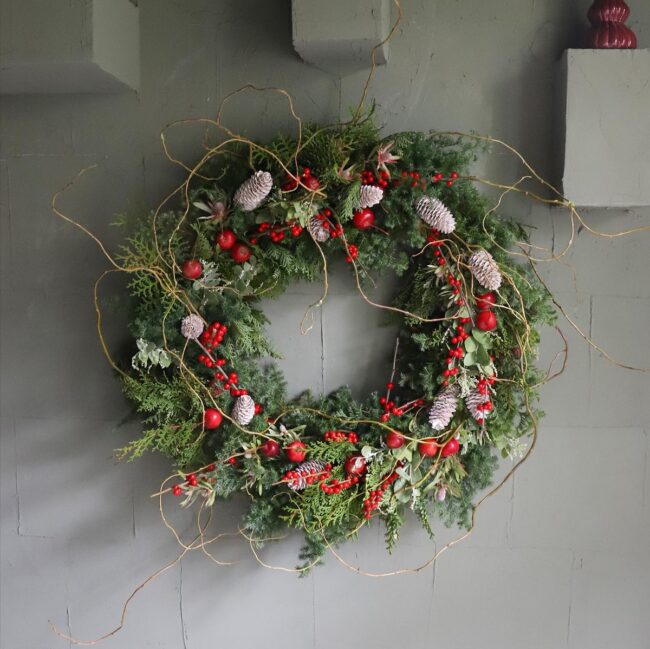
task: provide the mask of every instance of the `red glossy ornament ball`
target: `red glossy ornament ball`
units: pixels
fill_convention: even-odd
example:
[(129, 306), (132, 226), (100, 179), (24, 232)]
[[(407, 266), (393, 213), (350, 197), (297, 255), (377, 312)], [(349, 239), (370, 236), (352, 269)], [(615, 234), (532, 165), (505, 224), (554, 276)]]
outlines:
[(217, 245), (219, 246), (221, 250), (230, 250), (235, 245), (236, 241), (236, 236), (232, 230), (226, 229), (217, 235), (216, 240)]
[(366, 471), (366, 462), (362, 455), (357, 454), (350, 457), (346, 460), (345, 465), (345, 471), (347, 476), (358, 476), (363, 475)]
[(315, 177), (310, 175), (310, 176), (303, 177), (302, 182), (308, 189), (313, 191), (318, 189), (320, 186), (319, 180)]
[(289, 461), (297, 463), (305, 460), (307, 454), (306, 450), (306, 446), (302, 441), (296, 440), (289, 444), (286, 448), (286, 454)]
[(428, 457), (434, 457), (438, 452), (440, 448), (434, 439), (430, 438), (422, 439), (418, 444), (418, 450), (421, 455)]
[(494, 313), (488, 310), (485, 310), (480, 312), (477, 316), (476, 321), (476, 325), (479, 330), (484, 331), (490, 331), (494, 329), (497, 325), (497, 319)]
[(489, 310), (494, 305), (496, 301), (496, 297), (494, 293), (490, 291), (481, 295), (478, 295), (476, 299), (476, 308), (479, 310)]
[(453, 438), (447, 442), (443, 447), (441, 453), (443, 457), (447, 457), (451, 456), (455, 454), (459, 451), (460, 446), (459, 441)]
[(354, 213), (353, 222), (354, 226), (358, 229), (363, 230), (367, 229), (373, 226), (375, 218), (373, 211), (369, 208), (365, 208)]
[(203, 269), (202, 264), (196, 259), (187, 259), (182, 265), (181, 270), (184, 277), (188, 279), (193, 280), (197, 279), (201, 276)]
[(386, 444), (389, 448), (396, 449), (401, 447), (404, 445), (405, 441), (403, 434), (397, 431), (390, 431), (386, 437)]
[(207, 429), (214, 429), (218, 427), (222, 422), (222, 417), (221, 413), (217, 410), (213, 408), (209, 408), (205, 410), (204, 417), (204, 427)]
[(251, 251), (245, 244), (241, 243), (237, 243), (232, 247), (231, 254), (232, 259), (237, 263), (241, 264), (246, 262), (251, 256)]
[(275, 440), (271, 439), (267, 439), (261, 447), (261, 451), (267, 458), (271, 458), (275, 457), (279, 455), (281, 450), (280, 444)]

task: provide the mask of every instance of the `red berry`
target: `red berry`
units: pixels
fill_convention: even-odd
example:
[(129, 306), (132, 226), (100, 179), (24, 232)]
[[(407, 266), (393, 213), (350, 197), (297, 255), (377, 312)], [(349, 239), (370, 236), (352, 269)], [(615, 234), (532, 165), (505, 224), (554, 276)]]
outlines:
[(198, 279), (201, 275), (203, 270), (202, 264), (196, 259), (187, 259), (183, 264), (181, 268), (182, 273), (185, 278), (192, 280)]
[(251, 253), (249, 248), (244, 244), (240, 242), (236, 244), (232, 247), (231, 254), (232, 259), (237, 263), (241, 264), (247, 261), (251, 257)]
[(490, 291), (476, 297), (476, 308), (480, 310), (488, 310), (494, 305), (496, 301), (496, 297), (494, 293)]
[(289, 461), (298, 463), (304, 461), (307, 454), (306, 450), (306, 446), (302, 441), (296, 440), (289, 444), (286, 448), (286, 454)]
[(418, 444), (418, 450), (421, 455), (428, 457), (434, 457), (438, 453), (439, 447), (435, 440), (431, 438), (427, 438), (421, 440)]
[(366, 462), (362, 455), (358, 454), (350, 457), (346, 460), (345, 465), (345, 471), (347, 476), (359, 476), (364, 474), (366, 470)]
[(217, 235), (215, 240), (218, 246), (223, 250), (229, 250), (235, 245), (236, 241), (236, 236), (232, 230), (226, 229)]
[(367, 229), (373, 226), (375, 218), (374, 214), (372, 210), (368, 208), (357, 211), (354, 213), (353, 222), (354, 226), (358, 229), (363, 230)]
[(222, 420), (222, 416), (220, 412), (216, 409), (212, 408), (206, 408), (204, 415), (204, 427), (207, 429), (214, 429), (220, 426)]
[(386, 437), (386, 444), (389, 448), (396, 449), (401, 447), (405, 444), (405, 439), (403, 434), (397, 431), (391, 430)]
[(174, 496), (181, 496), (183, 492), (181, 487), (177, 484), (175, 486), (174, 484), (172, 491)]
[(476, 325), (479, 330), (484, 331), (490, 331), (494, 329), (497, 325), (497, 319), (494, 313), (488, 310), (485, 310), (480, 312), (477, 316), (476, 321)]
[(442, 453), (441, 453), (443, 457), (447, 457), (451, 456), (455, 454), (459, 451), (460, 445), (458, 441), (454, 437), (444, 445), (442, 449)]
[(281, 448), (279, 443), (275, 440), (271, 439), (267, 439), (261, 447), (261, 452), (268, 458), (275, 457), (279, 455)]

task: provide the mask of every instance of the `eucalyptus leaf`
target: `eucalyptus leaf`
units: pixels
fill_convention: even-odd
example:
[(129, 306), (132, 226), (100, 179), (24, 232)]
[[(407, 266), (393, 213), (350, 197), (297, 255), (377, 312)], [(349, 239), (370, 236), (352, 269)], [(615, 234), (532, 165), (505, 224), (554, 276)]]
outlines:
[(464, 356), (463, 363), (465, 367), (470, 367), (476, 363), (476, 357), (474, 353), (470, 352), (471, 353), (468, 353)]
[(474, 352), (477, 348), (477, 344), (475, 339), (471, 337), (469, 337), (465, 340), (464, 345), (466, 352)]
[(370, 457), (373, 453), (373, 448), (367, 445), (361, 448), (361, 455), (365, 458), (366, 458)]

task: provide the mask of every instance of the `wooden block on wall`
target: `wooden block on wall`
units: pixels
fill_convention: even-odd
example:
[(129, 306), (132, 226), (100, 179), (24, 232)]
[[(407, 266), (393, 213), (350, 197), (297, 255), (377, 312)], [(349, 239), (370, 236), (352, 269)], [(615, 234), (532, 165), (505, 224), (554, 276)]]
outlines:
[(0, 5), (0, 94), (94, 93), (115, 92), (128, 88), (137, 89), (139, 85), (139, 15), (137, 6), (130, 0), (72, 0), (68, 2), (51, 2), (47, 0), (4, 0)]
[(595, 207), (626, 207), (650, 205), (650, 50), (606, 50), (572, 49), (565, 52), (562, 63), (561, 90), (564, 96), (563, 144), (564, 150), (563, 190), (565, 195), (578, 206)]
[(376, 45), (375, 62), (379, 65), (386, 63), (388, 59), (388, 43), (380, 44), (388, 35), (391, 24), (391, 10), (392, 2), (388, 0), (369, 0), (359, 3), (350, 2), (346, 0), (292, 0), (292, 23), (294, 48), (303, 60), (321, 69), (338, 74), (347, 74), (362, 69), (370, 67), (370, 52)]

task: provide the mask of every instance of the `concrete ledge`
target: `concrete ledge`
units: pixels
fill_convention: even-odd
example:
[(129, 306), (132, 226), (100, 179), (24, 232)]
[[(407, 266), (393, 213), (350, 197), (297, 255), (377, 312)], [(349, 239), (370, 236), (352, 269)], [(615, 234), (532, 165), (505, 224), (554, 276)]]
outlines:
[(4, 0), (0, 9), (0, 94), (76, 93), (92, 93), (115, 92), (126, 88), (137, 89), (139, 85), (139, 15), (137, 7), (128, 0), (74, 0), (64, 3), (51, 3), (40, 0)]
[(597, 207), (626, 207), (650, 205), (650, 50), (567, 50), (562, 61), (561, 93), (564, 97), (564, 118), (562, 139), (564, 147), (563, 189), (566, 196), (580, 206)]
[[(292, 0), (293, 46), (303, 60), (323, 70), (341, 74), (348, 74), (355, 71), (370, 67), (370, 50), (385, 39), (390, 29), (392, 3), (388, 0), (368, 0), (359, 4), (343, 0)], [(377, 64), (386, 64), (389, 54), (387, 43), (377, 49), (375, 59)]]

